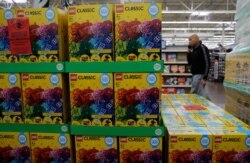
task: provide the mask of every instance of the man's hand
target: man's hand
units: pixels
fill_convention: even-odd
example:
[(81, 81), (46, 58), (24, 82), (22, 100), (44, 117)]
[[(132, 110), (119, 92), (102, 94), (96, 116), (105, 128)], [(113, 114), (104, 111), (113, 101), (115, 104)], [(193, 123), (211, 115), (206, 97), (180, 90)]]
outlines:
[(200, 83), (204, 88), (206, 84), (206, 80), (202, 79)]

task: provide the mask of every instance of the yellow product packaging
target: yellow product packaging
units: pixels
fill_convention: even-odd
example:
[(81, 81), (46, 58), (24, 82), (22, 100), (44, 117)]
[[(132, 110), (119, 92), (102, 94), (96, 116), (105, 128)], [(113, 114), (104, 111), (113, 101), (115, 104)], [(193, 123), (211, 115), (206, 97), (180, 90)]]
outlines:
[(40, 124), (38, 123), (49, 124), (60, 124), (66, 122), (68, 109), (66, 109), (67, 101), (65, 94), (67, 89), (63, 79), (62, 74), (22, 74), (22, 87), (23, 99), (24, 119), (25, 123), (33, 123)]
[(210, 114), (206, 115), (196, 115), (199, 116), (207, 127), (226, 127), (227, 125), (227, 123), (225, 123), (219, 119), (216, 115)]
[(108, 162), (117, 163), (118, 161), (117, 137), (110, 137), (92, 136), (75, 136), (76, 156), (76, 162), (80, 163), (85, 162), (91, 163), (92, 162)]
[(70, 76), (70, 90), (71, 112), (71, 118), (72, 124), (79, 125), (105, 126), (112, 126), (114, 123), (114, 101), (113, 78), (113, 73), (79, 73), (73, 74), (73, 72)]
[(223, 116), (218, 116), (219, 119), (225, 123), (227, 127), (248, 127), (248, 125), (237, 118), (231, 115), (225, 115)]
[(143, 3), (119, 4), (115, 5), (115, 49), (116, 61), (153, 61), (160, 60), (161, 52), (161, 29), (162, 13), (161, 15), (162, 7), (162, 3)]
[(179, 115), (178, 114), (174, 108), (167, 108), (163, 109), (162, 107), (161, 112), (163, 114), (175, 115)]
[(205, 107), (201, 105), (191, 105), (187, 104), (189, 105), (178, 106), (180, 107), (175, 107), (176, 112), (180, 115), (187, 114), (193, 114), (206, 115), (210, 114), (209, 110)]
[(185, 126), (194, 127), (204, 127), (207, 125), (202, 121), (201, 117), (196, 114), (183, 114), (179, 116), (181, 117), (181, 118), (185, 125)]
[(59, 9), (54, 7), (50, 7), (46, 8), (27, 8), (15, 9), (15, 13), (18, 18), (27, 17), (29, 21), (30, 39), (31, 43), (32, 53), (25, 55), (20, 55), (19, 62), (52, 62), (63, 61), (66, 51), (68, 45), (66, 43), (64, 39), (67, 35), (67, 31), (66, 22), (65, 16), (67, 15), (65, 11)]
[(164, 125), (164, 126), (169, 127), (174, 127), (185, 126), (185, 125), (180, 116), (179, 115), (167, 114), (162, 114), (162, 118)]
[(22, 123), (22, 99), (20, 74), (8, 73), (1, 73), (0, 76), (0, 123)]
[(0, 39), (1, 44), (0, 49), (0, 63), (3, 62), (9, 62), (13, 63), (14, 62), (18, 62), (18, 56), (14, 55), (11, 55), (10, 48), (10, 41), (8, 31), (8, 25), (7, 20), (15, 17), (15, 11), (12, 9), (0, 9), (0, 34), (1, 32)]
[(162, 137), (119, 137), (119, 147), (120, 159), (120, 163), (124, 163), (133, 162), (133, 163), (140, 162), (162, 162), (163, 158), (162, 147), (163, 149)]
[(212, 128), (210, 127), (209, 129), (213, 135), (213, 161), (211, 162), (241, 162), (241, 163), (250, 161), (249, 160), (250, 154), (250, 130), (246, 128), (227, 127), (221, 128)]
[(161, 73), (114, 73), (115, 82), (114, 80), (115, 94), (115, 125), (120, 126), (155, 126), (159, 125), (160, 103), (161, 78)]
[(31, 152), (30, 145), (30, 140), (29, 135), (28, 133), (10, 132), (0, 132), (0, 152), (1, 162), (5, 163), (10, 162), (29, 162), (31, 161), (30, 152)]
[(250, 125), (250, 103), (249, 98), (250, 100), (250, 95), (248, 95), (245, 93), (240, 92), (236, 90), (230, 89), (226, 89), (226, 100), (225, 109), (232, 114), (237, 117), (244, 122)]
[(72, 159), (71, 152), (71, 141), (70, 136), (69, 134), (49, 133), (30, 133), (31, 145), (31, 153), (32, 161), (33, 163), (48, 162), (71, 162), (71, 157)]
[(191, 162), (211, 162), (212, 160), (212, 135), (207, 128), (201, 127), (168, 127), (167, 144), (168, 144), (167, 153), (168, 163), (174, 163), (178, 162), (182, 163)]
[(113, 5), (101, 4), (103, 5), (90, 5), (70, 6), (68, 9), (68, 29), (69, 51), (69, 57), (71, 62), (76, 62), (80, 61), (84, 62), (88, 61), (95, 62), (101, 61), (103, 62), (112, 61), (113, 55)]

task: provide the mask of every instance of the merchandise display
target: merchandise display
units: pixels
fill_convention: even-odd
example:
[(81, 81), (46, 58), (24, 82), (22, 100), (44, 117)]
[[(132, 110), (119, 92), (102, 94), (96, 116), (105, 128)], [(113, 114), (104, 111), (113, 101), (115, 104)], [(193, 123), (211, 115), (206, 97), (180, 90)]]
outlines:
[(144, 3), (138, 4), (119, 4), (115, 5), (115, 55), (116, 61), (153, 61), (160, 60), (161, 56), (161, 27), (162, 13), (161, 15), (162, 8), (162, 4), (158, 3)]
[(113, 9), (113, 5), (108, 5), (104, 4), (102, 5), (89, 5), (73, 6), (69, 7), (68, 16), (68, 22), (69, 30), (68, 28), (69, 50), (69, 60), (73, 62), (84, 61), (82, 62), (90, 61), (94, 62), (99, 61), (111, 61), (113, 57), (113, 14), (112, 16)]
[(162, 138), (158, 137), (119, 137), (120, 160), (121, 163), (136, 162), (162, 162), (163, 157), (162, 154), (162, 147), (163, 143), (162, 142)]
[(97, 126), (112, 126), (114, 123), (114, 100), (113, 79), (113, 75), (110, 73), (102, 73), (104, 74), (96, 73), (80, 73), (76, 74), (70, 73), (70, 90), (71, 112), (71, 120), (72, 124), (77, 125), (77, 124)]
[(32, 74), (22, 74), (21, 79), (22, 77), (22, 82), (23, 104), (23, 108), (25, 123), (31, 123), (58, 124), (66, 122), (67, 112), (66, 114), (67, 109), (66, 107), (65, 92), (63, 84), (64, 81), (61, 74), (36, 74), (30, 73)]
[(0, 152), (1, 162), (30, 162), (31, 158), (31, 157), (30, 138), (29, 133), (7, 132), (0, 132)]
[[(6, 26), (0, 26), (5, 34), (4, 36), (0, 38), (0, 39), (4, 45), (1, 49), (2, 52), (0, 62), (55, 62), (59, 60), (61, 61), (65, 59), (64, 58), (67, 48), (63, 48), (67, 45), (65, 43), (65, 39), (66, 19), (66, 12), (53, 7), (48, 8), (33, 8), (21, 9), (5, 10), (1, 10), (1, 24), (6, 25), (7, 19), (14, 21), (25, 21), (22, 19), (26, 18), (28, 25), (27, 29), (30, 31), (28, 33), (29, 37), (26, 41), (20, 42), (10, 42), (10, 36), (13, 37), (18, 38), (18, 31), (15, 33), (11, 31), (7, 31)], [(26, 50), (31, 46), (31, 51), (28, 53), (16, 55), (11, 54), (18, 50), (20, 51), (26, 48)], [(19, 47), (19, 49), (12, 51), (15, 49), (10, 49), (12, 46), (16, 48)], [(25, 42), (30, 41), (31, 45), (30, 46)], [(10, 44), (14, 44), (11, 46)]]
[[(219, 6), (215, 7), (214, 1), (210, 1), (211, 9), (206, 9), (209, 2), (192, 2), (192, 10), (185, 11), (174, 2), (156, 1), (149, 3), (110, 1), (104, 2), (98, 1), (48, 1), (46, 5), (42, 5), (42, 1), (38, 2), (30, 0), (25, 3), (20, 3), (16, 1), (1, 3), (0, 16), (0, 162), (7, 163), (148, 163), (250, 163), (250, 73), (249, 69), (250, 61), (250, 32), (249, 28), (250, 16), (250, 0), (238, 0), (235, 7), (228, 2), (227, 11), (220, 11), (221, 2), (215, 2)], [(219, 42), (223, 42), (218, 49), (209, 49), (211, 55), (210, 80), (223, 80), (225, 89), (217, 88), (218, 83), (207, 82), (205, 86), (209, 99), (189, 92), (196, 81), (187, 59), (187, 55), (193, 55), (192, 51), (197, 46), (192, 46), (192, 40), (196, 37), (189, 37), (192, 33), (197, 33), (205, 46), (212, 47)], [(229, 41), (235, 40), (236, 45), (230, 53), (225, 53)], [(221, 20), (223, 13), (228, 15), (226, 20)], [(225, 91), (226, 103), (221, 95)], [(182, 7), (188, 8), (184, 1)], [(228, 36), (228, 31), (233, 33)], [(207, 11), (209, 15), (203, 15)], [(202, 71), (196, 71), (202, 75)]]
[(71, 158), (71, 144), (70, 137), (68, 134), (50, 133), (30, 133), (30, 139), (32, 158), (32, 162), (70, 162)]
[(0, 123), (22, 123), (22, 103), (21, 96), (22, 98), (21, 91), (21, 84), (20, 75), (18, 74), (8, 73), (10, 74), (4, 73), (0, 75), (0, 119)]
[(117, 138), (113, 137), (109, 137), (91, 136), (75, 136), (76, 152), (76, 162), (110, 162), (117, 163), (118, 161), (118, 155)]
[(159, 125), (160, 101), (161, 77), (161, 73), (114, 73), (115, 105), (115, 124), (118, 126), (155, 126)]

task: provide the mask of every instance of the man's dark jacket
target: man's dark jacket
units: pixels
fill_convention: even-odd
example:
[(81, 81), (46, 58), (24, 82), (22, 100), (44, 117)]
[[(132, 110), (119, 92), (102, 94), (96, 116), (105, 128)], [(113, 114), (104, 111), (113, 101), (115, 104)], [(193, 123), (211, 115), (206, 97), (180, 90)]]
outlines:
[(187, 56), (188, 64), (191, 65), (191, 73), (194, 75), (200, 74), (204, 75), (203, 79), (206, 80), (208, 76), (210, 66), (210, 62), (209, 51), (207, 47), (201, 43), (200, 44), (200, 45), (192, 50), (192, 52), (188, 53)]

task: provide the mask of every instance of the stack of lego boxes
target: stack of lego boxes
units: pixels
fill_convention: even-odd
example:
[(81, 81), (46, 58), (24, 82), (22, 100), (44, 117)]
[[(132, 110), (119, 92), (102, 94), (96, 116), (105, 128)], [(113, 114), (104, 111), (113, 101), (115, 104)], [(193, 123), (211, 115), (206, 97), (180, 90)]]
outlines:
[(163, 95), (162, 100), (162, 116), (165, 127), (166, 126), (168, 133), (166, 137), (167, 141), (167, 154), (168, 162), (187, 162), (191, 161), (206, 162), (226, 162), (230, 161), (241, 162), (247, 162), (250, 156), (250, 131), (248, 125), (228, 113), (222, 109), (204, 98), (197, 95), (188, 94), (190, 95)]

